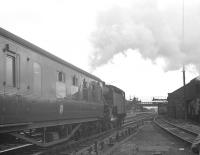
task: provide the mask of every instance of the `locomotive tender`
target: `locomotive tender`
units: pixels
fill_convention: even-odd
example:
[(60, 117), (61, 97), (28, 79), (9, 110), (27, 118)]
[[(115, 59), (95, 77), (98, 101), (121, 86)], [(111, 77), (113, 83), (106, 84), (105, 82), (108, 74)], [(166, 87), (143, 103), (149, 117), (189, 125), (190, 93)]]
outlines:
[(121, 120), (125, 117), (125, 93), (124, 91), (120, 89), (115, 86), (111, 85), (106, 85), (103, 90), (104, 97), (109, 105), (112, 105), (112, 115), (110, 115), (114, 117), (110, 119), (115, 119), (117, 118)]
[[(75, 137), (86, 136), (88, 129), (92, 132), (99, 132), (99, 130), (105, 130), (112, 126), (111, 117), (115, 117), (121, 123), (125, 115), (125, 95), (123, 91), (113, 86), (106, 86), (102, 80), (95, 76), (57, 57), (19, 37), (1, 28), (0, 29), (0, 136), (7, 134), (17, 137), (43, 147), (50, 146), (69, 139), (75, 136)], [(108, 92), (103, 93), (103, 89), (110, 87), (110, 91), (118, 92), (116, 96), (112, 92), (112, 102), (108, 102)], [(38, 142), (34, 137), (34, 133), (40, 133), (41, 135), (42, 142)]]

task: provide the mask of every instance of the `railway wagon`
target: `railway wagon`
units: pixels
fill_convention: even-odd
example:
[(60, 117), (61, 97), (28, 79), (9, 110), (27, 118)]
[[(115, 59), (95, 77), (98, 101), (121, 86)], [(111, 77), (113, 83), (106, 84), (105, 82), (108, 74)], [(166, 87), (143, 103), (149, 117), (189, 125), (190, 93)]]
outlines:
[(173, 92), (168, 94), (168, 104), (167, 111), (168, 109), (168, 114), (170, 117), (179, 118), (184, 118), (185, 114), (185, 110), (184, 109), (186, 103), (186, 109), (187, 117), (192, 120), (200, 122), (200, 77), (196, 77), (187, 84), (185, 86), (185, 98), (184, 95), (184, 87), (182, 87), (178, 89)]
[[(69, 139), (82, 125), (81, 132), (92, 128), (102, 128), (102, 121), (105, 117), (105, 103), (103, 99), (102, 91), (104, 84), (102, 80), (95, 76), (86, 72), (75, 66), (59, 58), (23, 39), (1, 28), (0, 29), (0, 136), (5, 133), (9, 133), (17, 137), (41, 146), (49, 146), (55, 144), (55, 142), (46, 142), (48, 141), (55, 141), (60, 142)], [(43, 141), (40, 143), (31, 136), (32, 132), (37, 132), (42, 133)], [(49, 134), (50, 139), (50, 140), (46, 140)], [(60, 138), (62, 134), (64, 137)]]

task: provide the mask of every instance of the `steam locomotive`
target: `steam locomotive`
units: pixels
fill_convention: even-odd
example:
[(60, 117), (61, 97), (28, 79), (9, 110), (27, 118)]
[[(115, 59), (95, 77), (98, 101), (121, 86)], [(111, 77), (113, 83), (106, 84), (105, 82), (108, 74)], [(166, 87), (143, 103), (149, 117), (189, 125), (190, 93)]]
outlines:
[[(61, 142), (69, 140), (72, 138), (78, 138), (86, 136), (116, 127), (121, 125), (125, 116), (125, 92), (114, 86), (105, 84), (101, 79), (59, 58), (21, 38), (1, 28), (0, 29), (0, 112), (0, 137), (11, 136), (18, 138), (43, 147), (48, 147)], [(39, 141), (36, 137), (35, 135), (39, 135)]]

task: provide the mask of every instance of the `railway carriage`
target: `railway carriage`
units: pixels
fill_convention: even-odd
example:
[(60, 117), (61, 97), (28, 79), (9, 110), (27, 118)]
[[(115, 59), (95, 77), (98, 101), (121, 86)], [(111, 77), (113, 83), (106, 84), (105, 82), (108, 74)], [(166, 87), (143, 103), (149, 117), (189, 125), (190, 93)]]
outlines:
[(1, 51), (0, 55), (1, 59), (0, 72), (1, 77), (0, 81), (1, 99), (1, 111), (2, 109), (0, 124), (10, 124), (14, 123), (17, 124), (29, 122), (36, 122), (63, 119), (96, 119), (103, 116), (102, 112), (103, 104), (101, 101), (101, 92), (96, 91), (91, 94), (91, 89), (101, 89), (102, 85), (102, 81), (98, 78), (90, 74), (85, 72), (70, 64), (25, 41), (10, 34), (2, 30), (5, 36), (1, 34), (0, 41), (0, 45)]

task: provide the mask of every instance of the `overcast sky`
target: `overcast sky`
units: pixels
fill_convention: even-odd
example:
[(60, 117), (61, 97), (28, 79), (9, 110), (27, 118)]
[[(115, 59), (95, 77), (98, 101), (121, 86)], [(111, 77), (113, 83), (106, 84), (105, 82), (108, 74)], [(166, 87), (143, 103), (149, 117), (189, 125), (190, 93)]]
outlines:
[(20, 0), (16, 1), (12, 0), (1, 1), (0, 18), (0, 27), (1, 27), (27, 40), (57, 56), (97, 76), (109, 84), (115, 85), (126, 91), (126, 97), (135, 96), (145, 99), (154, 96), (167, 96), (167, 93), (171, 92), (183, 85), (181, 65), (186, 64), (186, 83), (198, 75), (200, 60), (200, 2), (197, 0), (185, 0), (185, 39), (183, 45), (182, 34), (182, 0), (86, 0)]

